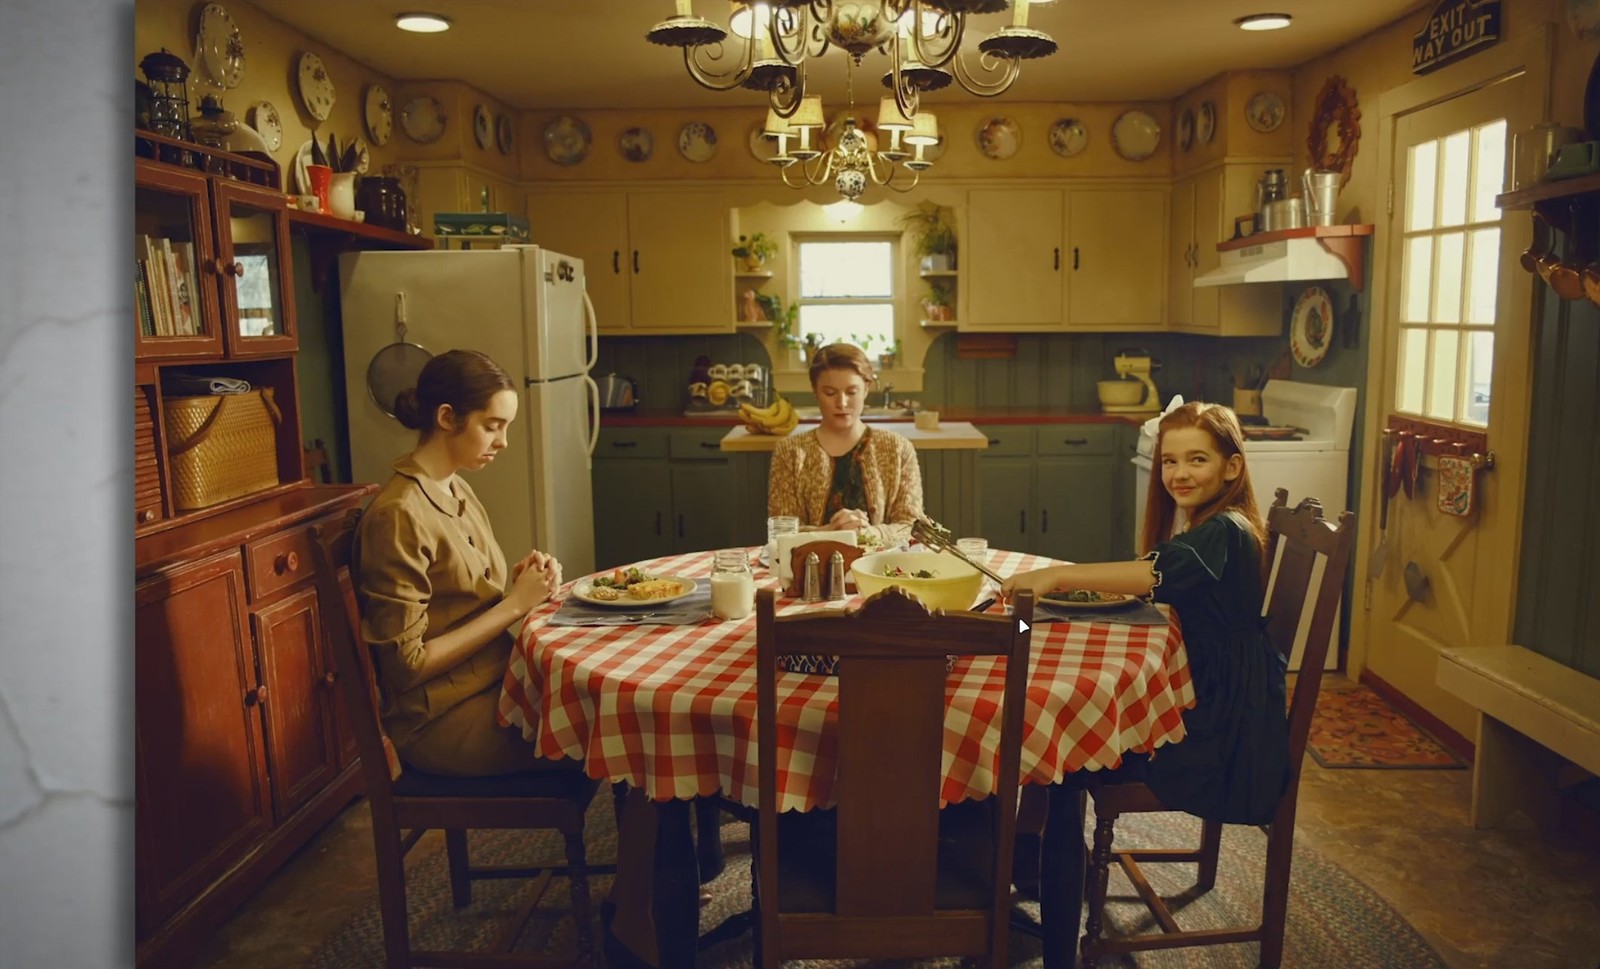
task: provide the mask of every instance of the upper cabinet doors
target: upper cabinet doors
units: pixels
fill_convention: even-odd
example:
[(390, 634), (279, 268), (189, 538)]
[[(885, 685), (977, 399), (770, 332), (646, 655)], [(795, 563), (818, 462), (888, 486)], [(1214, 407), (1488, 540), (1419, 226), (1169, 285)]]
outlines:
[(286, 208), (280, 195), (238, 182), (216, 179), (213, 183), (217, 252), (210, 278), (219, 281), (228, 352), (232, 356), (275, 354), (295, 351), (297, 342), (293, 313), (293, 295), (286, 267), (289, 250)]
[(967, 326), (996, 329), (1055, 328), (1063, 325), (1064, 192), (1052, 189), (974, 189), (969, 193), (967, 246), (962, 255), (969, 288)]

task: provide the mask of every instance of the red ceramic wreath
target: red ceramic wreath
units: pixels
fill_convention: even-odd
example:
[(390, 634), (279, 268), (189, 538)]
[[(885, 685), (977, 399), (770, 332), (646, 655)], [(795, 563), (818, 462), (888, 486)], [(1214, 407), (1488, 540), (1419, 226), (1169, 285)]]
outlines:
[[(1341, 175), (1341, 188), (1349, 179), (1353, 160), (1357, 152), (1360, 136), (1360, 113), (1355, 92), (1339, 74), (1328, 78), (1317, 97), (1309, 129), (1307, 147), (1312, 166), (1320, 171), (1338, 171)], [(1337, 150), (1329, 150), (1327, 134), (1330, 126), (1336, 126), (1340, 145)]]

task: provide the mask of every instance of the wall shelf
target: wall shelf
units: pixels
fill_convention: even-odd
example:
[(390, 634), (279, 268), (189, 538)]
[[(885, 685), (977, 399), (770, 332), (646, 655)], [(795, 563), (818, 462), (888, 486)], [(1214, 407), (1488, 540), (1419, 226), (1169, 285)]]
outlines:
[(935, 270), (933, 271), (919, 271), (920, 278), (951, 278), (959, 276), (959, 270)]
[(773, 271), (769, 270), (764, 270), (760, 271), (736, 271), (734, 275), (736, 279), (770, 279), (773, 275)]
[[(1569, 235), (1575, 228), (1584, 224), (1583, 212), (1593, 212), (1600, 207), (1600, 173), (1542, 183), (1525, 189), (1498, 195), (1495, 202), (1500, 208), (1513, 210), (1532, 209), (1548, 224)], [(1591, 215), (1588, 224), (1593, 224)]]

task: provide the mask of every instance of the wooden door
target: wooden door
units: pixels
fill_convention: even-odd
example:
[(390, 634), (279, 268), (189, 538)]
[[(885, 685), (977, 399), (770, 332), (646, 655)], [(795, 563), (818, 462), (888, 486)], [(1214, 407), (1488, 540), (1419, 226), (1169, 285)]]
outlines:
[(298, 348), (291, 277), (287, 211), (280, 194), (237, 182), (217, 178), (212, 182), (217, 248), (209, 279), (219, 282), (224, 334), (230, 356), (292, 353)]
[[(1192, 274), (1197, 277), (1217, 268), (1221, 260), (1216, 245), (1228, 236), (1222, 235), (1224, 192), (1224, 170), (1214, 169), (1195, 176), (1193, 209), (1195, 245)], [(1191, 286), (1192, 302), (1188, 323), (1200, 332), (1215, 333), (1219, 325), (1219, 305), (1221, 290), (1214, 287), (1195, 288)], [(1274, 287), (1260, 286), (1255, 289), (1270, 290)]]
[(679, 332), (732, 332), (734, 323), (729, 310), (733, 289), (732, 262), (728, 255), (731, 233), (730, 211), (721, 192), (696, 191), (690, 192), (633, 192), (628, 197), (629, 253), (633, 327), (640, 330)]
[(966, 264), (968, 325), (979, 328), (1060, 327), (1064, 320), (1063, 307), (1064, 203), (1059, 190), (1014, 190), (974, 190), (969, 193), (967, 247), (962, 256)]
[(137, 923), (141, 933), (155, 926), (226, 871), (272, 824), (255, 659), (249, 644), (242, 563), (238, 551), (230, 551), (144, 581), (136, 586), (135, 645), (135, 699), (137, 714), (135, 745)]
[(1530, 277), (1517, 266), (1517, 255), (1528, 238), (1528, 217), (1495, 209), (1510, 135), (1532, 121), (1533, 81), (1525, 74), (1400, 116), (1394, 123), (1393, 208), (1382, 231), (1388, 232), (1385, 291), (1380, 294), (1376, 332), (1384, 360), (1369, 371), (1368, 393), (1383, 415), (1425, 421), (1427, 427), (1452, 432), (1481, 431), (1496, 454), (1496, 468), (1479, 476), (1478, 511), (1464, 519), (1441, 513), (1436, 506), (1439, 484), (1432, 456), (1424, 456), (1414, 497), (1401, 492), (1389, 505), (1387, 528), (1379, 531), (1377, 469), (1383, 465), (1382, 435), (1368, 434), (1366, 487), (1374, 513), (1363, 517), (1372, 546), (1386, 538), (1383, 572), (1368, 584), (1364, 634), (1369, 669), (1467, 737), (1473, 735), (1474, 711), (1435, 684), (1437, 657), (1443, 648), (1510, 643), (1520, 534), (1520, 483), (1525, 472), (1530, 348)]
[(1198, 176), (1177, 181), (1172, 188), (1168, 243), (1168, 286), (1167, 319), (1169, 326), (1179, 328), (1188, 326), (1192, 317), (1192, 307), (1196, 294), (1193, 284), (1197, 233), (1195, 227), (1195, 187)]
[(338, 754), (333, 721), (335, 698), (331, 658), (325, 655), (319, 604), (315, 588), (309, 587), (253, 613), (252, 620), (266, 694), (264, 705), (273, 800), (277, 817), (282, 820), (333, 780), (337, 772)]
[(1062, 257), (1067, 269), (1068, 325), (1075, 327), (1101, 328), (1122, 326), (1147, 328), (1161, 325), (1165, 308), (1167, 251), (1166, 232), (1168, 217), (1167, 190), (1155, 188), (1129, 189), (1075, 189), (1069, 192), (1067, 222), (1069, 251)]
[(531, 237), (537, 244), (584, 260), (587, 289), (595, 310), (601, 332), (626, 331), (631, 327), (630, 272), (627, 237), (627, 195), (621, 192), (580, 192), (560, 190), (532, 192), (528, 196), (527, 207)]

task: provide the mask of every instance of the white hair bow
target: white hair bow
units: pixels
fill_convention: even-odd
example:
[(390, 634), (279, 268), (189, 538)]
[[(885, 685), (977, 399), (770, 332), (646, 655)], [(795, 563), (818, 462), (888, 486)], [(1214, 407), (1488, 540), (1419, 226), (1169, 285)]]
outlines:
[(1142, 428), (1143, 433), (1153, 438), (1158, 437), (1159, 433), (1159, 426), (1161, 419), (1183, 405), (1185, 399), (1180, 395), (1174, 395), (1161, 414), (1146, 421)]

